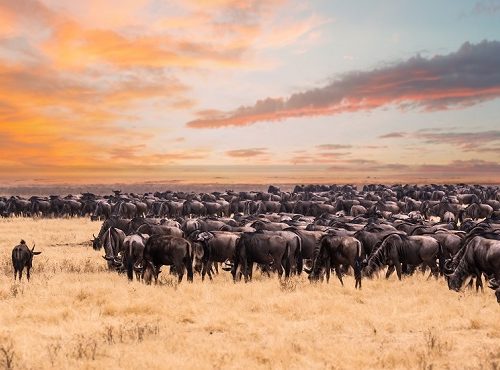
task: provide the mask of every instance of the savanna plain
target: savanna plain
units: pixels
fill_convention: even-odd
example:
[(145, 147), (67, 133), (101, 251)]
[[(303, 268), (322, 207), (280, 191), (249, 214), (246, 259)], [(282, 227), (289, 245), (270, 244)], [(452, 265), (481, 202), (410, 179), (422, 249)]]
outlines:
[[(158, 285), (147, 286), (137, 281), (129, 283), (124, 275), (108, 271), (101, 252), (94, 251), (90, 244), (91, 235), (99, 230), (100, 223), (82, 219), (35, 219), (12, 218), (0, 220), (0, 368), (15, 369), (80, 368), (158, 369), (163, 368), (305, 368), (309, 369), (396, 368), (500, 369), (500, 308), (489, 288), (483, 294), (467, 290), (458, 294), (449, 290), (444, 279), (434, 280), (418, 274), (399, 282), (395, 277), (363, 279), (363, 290), (354, 290), (354, 278), (346, 276), (344, 288), (334, 277), (328, 283), (310, 284), (306, 276), (295, 277), (286, 282), (255, 274), (253, 282), (233, 284), (229, 273), (223, 271), (211, 281), (202, 282), (198, 275), (192, 285), (184, 281), (178, 285), (175, 278), (168, 275), (168, 269), (164, 268)], [(14, 282), (10, 251), (22, 238), (43, 253), (34, 257), (31, 281)]]

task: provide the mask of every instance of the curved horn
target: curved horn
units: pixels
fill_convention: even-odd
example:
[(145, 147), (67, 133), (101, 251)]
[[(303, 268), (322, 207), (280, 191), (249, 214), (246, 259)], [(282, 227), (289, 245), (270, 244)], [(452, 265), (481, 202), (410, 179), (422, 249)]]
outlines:
[(311, 273), (313, 269), (311, 268), (304, 267), (303, 270), (305, 272), (308, 274), (312, 274)]

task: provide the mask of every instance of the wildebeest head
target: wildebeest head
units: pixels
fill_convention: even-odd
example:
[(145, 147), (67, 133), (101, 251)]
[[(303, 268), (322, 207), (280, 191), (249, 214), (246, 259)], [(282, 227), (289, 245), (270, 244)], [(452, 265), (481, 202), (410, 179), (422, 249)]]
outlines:
[(193, 251), (193, 265), (194, 269), (197, 273), (201, 273), (203, 261), (204, 253), (204, 249), (202, 244), (198, 242), (194, 242), (192, 243)]
[(93, 249), (96, 250), (100, 250), (102, 248), (102, 244), (100, 238), (96, 237), (93, 233), (93, 239), (91, 239)]

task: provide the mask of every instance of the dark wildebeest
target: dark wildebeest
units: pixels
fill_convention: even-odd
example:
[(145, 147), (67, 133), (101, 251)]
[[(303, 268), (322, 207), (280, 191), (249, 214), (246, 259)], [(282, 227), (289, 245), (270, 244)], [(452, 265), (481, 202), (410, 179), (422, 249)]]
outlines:
[(211, 266), (213, 262), (225, 262), (233, 258), (236, 245), (240, 235), (230, 232), (199, 232), (195, 231), (190, 235), (190, 239), (196, 244), (193, 245), (195, 270), (201, 270), (202, 281), (207, 273), (211, 281), (212, 279)]
[[(134, 268), (137, 268), (137, 264), (141, 262), (145, 245), (150, 236), (146, 234), (135, 234), (133, 235), (126, 236), (123, 242), (123, 261), (124, 265), (127, 270), (127, 276), (129, 280), (133, 280), (133, 274)], [(136, 271), (136, 279), (140, 281), (140, 275), (138, 271)]]
[(179, 284), (182, 280), (185, 270), (187, 270), (187, 280), (193, 282), (192, 255), (192, 248), (190, 243), (186, 239), (167, 235), (152, 235), (146, 243), (143, 254), (142, 270), (144, 279), (147, 284), (151, 284), (151, 276), (153, 276), (156, 284), (158, 279), (159, 270), (162, 265), (169, 265), (174, 267), (177, 274)]
[[(457, 267), (452, 274), (447, 276), (449, 289), (459, 291), (463, 284), (465, 279), (469, 276), (474, 275), (480, 278), (482, 273), (488, 276), (492, 276), (496, 282), (500, 281), (500, 241), (496, 240), (488, 239), (479, 236), (475, 236), (465, 247), (465, 251)], [(500, 288), (496, 288), (497, 301), (500, 303)]]
[(406, 236), (399, 234), (389, 234), (384, 239), (380, 245), (368, 259), (365, 271), (368, 276), (370, 276), (383, 265), (388, 265), (389, 269), (386, 275), (387, 279), (395, 268), (400, 281), (402, 277), (402, 264), (406, 264), (412, 266), (422, 265), (423, 272), (426, 266), (430, 267), (432, 273), (437, 279), (438, 273), (438, 268), (436, 264), (436, 259), (439, 258), (439, 267), (443, 272), (444, 258), (441, 246), (437, 240), (429, 236)]
[(126, 235), (124, 231), (117, 228), (111, 227), (104, 233), (103, 240), (103, 244), (105, 252), (105, 256), (102, 257), (107, 260), (109, 269), (116, 269), (120, 270), (123, 265), (123, 252), (121, 256), (119, 255), (123, 250), (123, 243), (125, 239)]
[(92, 222), (93, 221), (97, 221), (97, 220), (102, 218), (106, 219), (110, 217), (111, 215), (111, 204), (104, 200), (98, 200), (96, 204), (94, 211), (91, 217)]
[(311, 281), (317, 281), (319, 278), (323, 269), (325, 269), (327, 282), (329, 281), (331, 267), (334, 267), (337, 276), (343, 286), (342, 274), (339, 266), (350, 266), (354, 269), (355, 283), (355, 288), (361, 288), (361, 277), (362, 261), (364, 253), (362, 243), (354, 237), (346, 236), (325, 235), (320, 241), (319, 248), (313, 261), (313, 265), (309, 277)]
[(104, 238), (104, 234), (108, 231), (110, 227), (114, 227), (119, 229), (126, 233), (127, 233), (130, 227), (131, 219), (123, 219), (116, 216), (112, 216), (104, 221), (101, 227), (97, 237), (93, 234), (93, 239), (91, 240), (94, 250), (101, 250)]
[(278, 272), (280, 279), (284, 270), (286, 279), (290, 274), (290, 249), (289, 242), (283, 237), (278, 235), (266, 234), (258, 232), (253, 233), (243, 233), (236, 245), (231, 272), (233, 276), (233, 280), (237, 281), (237, 274), (240, 268), (246, 282), (252, 279), (253, 264), (256, 263), (266, 266), (270, 266)]
[(25, 266), (27, 270), (27, 278), (29, 282), (30, 276), (30, 270), (32, 266), (33, 255), (38, 255), (42, 252), (34, 252), (35, 244), (30, 250), (25, 241), (21, 240), (19, 245), (15, 246), (12, 252), (12, 262), (14, 270), (14, 279), (16, 279), (16, 274), (19, 273), (19, 279), (21, 281), (22, 273)]

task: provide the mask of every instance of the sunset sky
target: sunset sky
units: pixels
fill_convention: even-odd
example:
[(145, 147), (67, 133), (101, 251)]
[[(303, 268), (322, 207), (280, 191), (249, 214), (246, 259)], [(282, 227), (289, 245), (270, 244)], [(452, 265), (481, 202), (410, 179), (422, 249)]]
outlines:
[(408, 1), (198, 0), (86, 0), (0, 0), (0, 183), (91, 183), (167, 181), (236, 183), (375, 182), (500, 182), (500, 1)]

